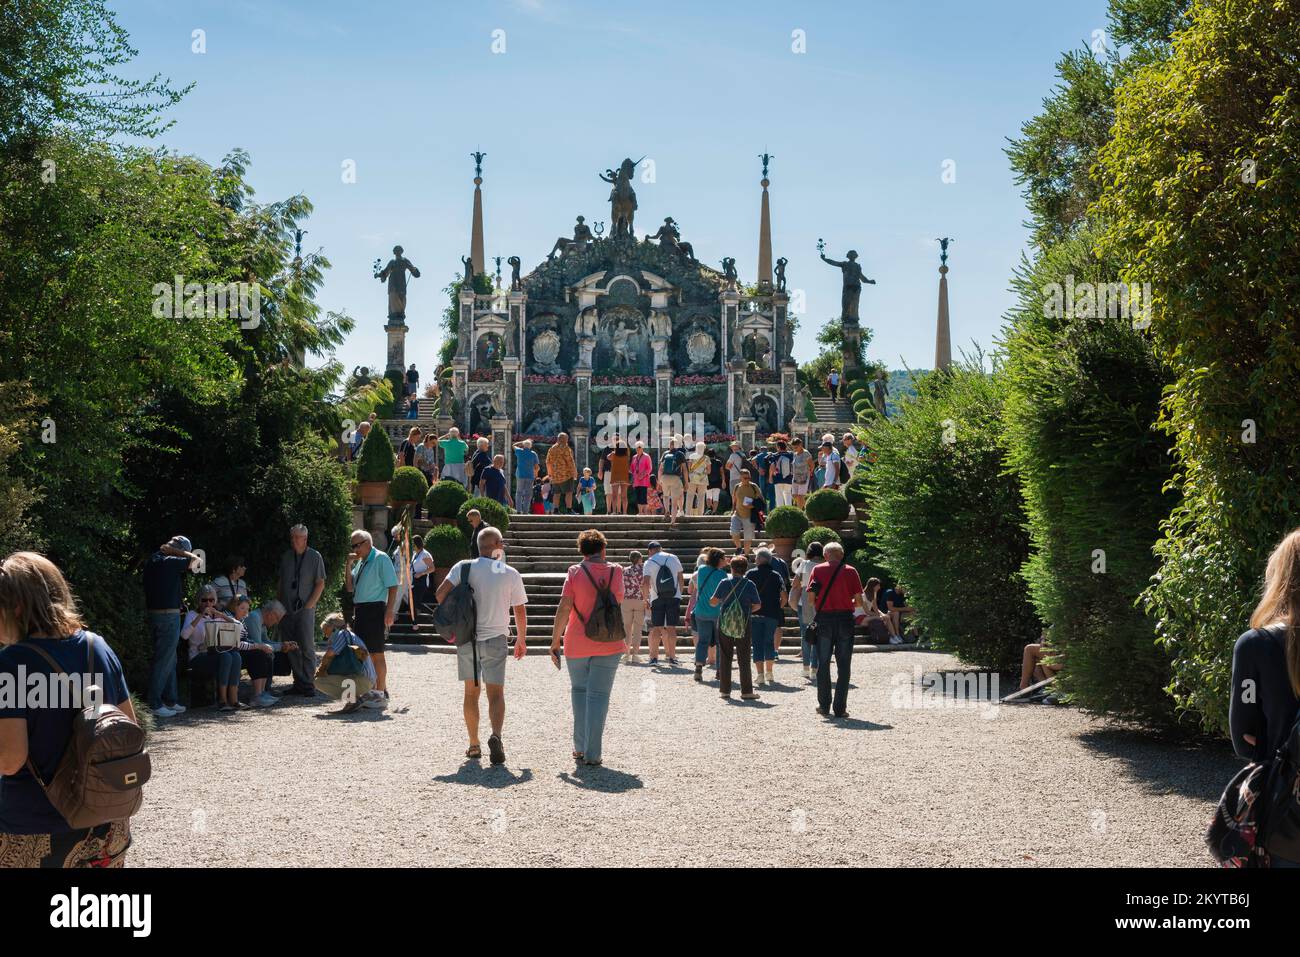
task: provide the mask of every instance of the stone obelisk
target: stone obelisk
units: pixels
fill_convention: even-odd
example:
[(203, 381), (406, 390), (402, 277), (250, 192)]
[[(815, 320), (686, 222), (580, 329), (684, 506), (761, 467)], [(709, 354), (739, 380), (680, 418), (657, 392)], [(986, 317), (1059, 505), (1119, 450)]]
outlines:
[(947, 263), (947, 246), (952, 240), (946, 238), (939, 240), (941, 247), (941, 264), (939, 268), (940, 277), (936, 334), (935, 370), (946, 370), (952, 363), (951, 339), (948, 294), (947, 274), (949, 270)]
[(769, 197), (768, 188), (770, 184), (768, 176), (768, 165), (771, 158), (770, 154), (761, 154), (763, 164), (759, 246), (758, 253), (757, 284), (760, 291), (770, 291), (772, 284), (772, 248)]
[(483, 226), (481, 161), (486, 154), (482, 152), (476, 152), (471, 154), (476, 159), (476, 167), (474, 183), (471, 253), (475, 275), (485, 275), (484, 236)]

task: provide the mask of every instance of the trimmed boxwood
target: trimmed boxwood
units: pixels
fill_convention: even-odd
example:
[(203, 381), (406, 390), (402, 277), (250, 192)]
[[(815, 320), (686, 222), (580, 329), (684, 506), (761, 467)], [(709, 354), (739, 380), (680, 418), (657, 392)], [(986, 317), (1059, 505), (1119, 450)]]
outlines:
[(867, 500), (868, 489), (867, 482), (868, 474), (867, 470), (859, 466), (850, 480), (843, 488), (844, 497), (849, 503), (860, 510)]
[(385, 430), (377, 425), (372, 427), (361, 447), (357, 469), (357, 481), (362, 482), (389, 482), (393, 479), (395, 453), (390, 440)]
[(849, 516), (849, 503), (844, 494), (835, 489), (821, 489), (811, 494), (806, 502), (805, 511), (808, 518), (813, 521), (824, 521), (835, 522), (842, 521)]
[(840, 535), (834, 530), (822, 527), (810, 527), (800, 536), (796, 547), (798, 551), (806, 553), (810, 544), (815, 541), (820, 542), (824, 545), (830, 542), (843, 543)]
[(390, 503), (422, 502), (428, 490), (428, 481), (420, 470), (412, 466), (401, 466), (395, 470), (389, 489), (389, 497)]
[(454, 519), (458, 517), (459, 507), (471, 497), (463, 484), (455, 480), (445, 479), (437, 482), (430, 487), (424, 499), (423, 507), (430, 517)]
[(765, 525), (765, 532), (768, 537), (784, 539), (797, 539), (809, 528), (810, 522), (802, 510), (794, 506), (784, 505), (776, 508), (768, 515)]
[(508, 510), (501, 504), (494, 499), (480, 496), (467, 499), (460, 507), (457, 514), (457, 523), (464, 535), (468, 536), (470, 532), (470, 527), (466, 517), (469, 511), (477, 509), (480, 513), (484, 524), (495, 527), (504, 533), (508, 527), (510, 518)]
[(456, 563), (469, 557), (468, 543), (465, 534), (455, 525), (439, 525), (431, 528), (425, 538), (425, 545), (433, 558), (436, 568), (446, 570)]

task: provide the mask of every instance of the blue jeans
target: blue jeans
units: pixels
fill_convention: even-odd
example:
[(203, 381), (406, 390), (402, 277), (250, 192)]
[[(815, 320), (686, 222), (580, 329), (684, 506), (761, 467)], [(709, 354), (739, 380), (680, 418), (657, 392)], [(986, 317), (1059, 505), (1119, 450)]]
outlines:
[(816, 645), (806, 640), (806, 625), (803, 620), (804, 610), (806, 599), (806, 593), (801, 595), (798, 607), (798, 613), (803, 665), (816, 669), (818, 665), (818, 655)]
[(236, 649), (220, 652), (210, 651), (200, 653), (190, 660), (190, 674), (203, 678), (215, 678), (218, 688), (233, 687), (238, 686), (242, 669), (242, 657)]
[(571, 686), (571, 699), (574, 718), (573, 750), (592, 762), (602, 760), (602, 738), (608, 711), (611, 690), (621, 658), (618, 653), (580, 658), (566, 657)]
[[(817, 674), (817, 690), (819, 707), (840, 717), (846, 712), (853, 650), (854, 628), (852, 612), (823, 612), (818, 618), (818, 637), (817, 648), (819, 659)], [(837, 672), (833, 702), (830, 676), (830, 661), (833, 654)]]
[(754, 663), (775, 660), (775, 647), (774, 640), (779, 621), (775, 618), (753, 615), (750, 623), (753, 658)]
[(149, 622), (154, 644), (154, 655), (148, 691), (148, 703), (151, 709), (156, 710), (166, 704), (174, 704), (178, 701), (177, 678), (177, 650), (181, 628), (181, 617), (179, 612), (149, 612)]
[(697, 665), (704, 665), (707, 661), (707, 653), (710, 646), (717, 643), (717, 636), (718, 618), (702, 618), (696, 611), (695, 618), (698, 636), (696, 641), (694, 658)]

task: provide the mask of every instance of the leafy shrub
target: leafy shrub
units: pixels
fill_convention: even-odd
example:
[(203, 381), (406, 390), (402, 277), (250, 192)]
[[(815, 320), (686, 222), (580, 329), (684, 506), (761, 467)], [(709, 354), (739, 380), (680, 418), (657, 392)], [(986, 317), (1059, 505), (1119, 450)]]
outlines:
[(849, 554), (848, 563), (858, 571), (861, 581), (865, 584), (869, 578), (875, 577), (881, 579), (883, 583), (892, 584), (893, 578), (889, 571), (881, 563), (880, 552), (869, 544), (852, 550)]
[(849, 482), (843, 486), (842, 492), (847, 502), (859, 510), (866, 504), (868, 495), (867, 476), (868, 471), (862, 464), (865, 460), (865, 455), (859, 459), (859, 464)]
[(794, 506), (787, 505), (774, 508), (766, 519), (765, 530), (766, 535), (773, 538), (797, 539), (808, 529), (810, 522), (802, 510)]
[(460, 507), (470, 496), (464, 485), (454, 480), (446, 479), (437, 482), (430, 487), (425, 497), (423, 507), (430, 517), (445, 518), (457, 518)]
[(412, 466), (401, 466), (396, 469), (389, 488), (389, 503), (423, 502), (429, 487), (428, 482), (424, 475), (419, 469)]
[(1074, 703), (1096, 713), (1136, 720), (1171, 723), (1174, 704), (1164, 690), (1169, 681), (1169, 655), (1155, 643), (1155, 622), (1136, 603), (1158, 568), (1152, 548), (1174, 497), (1162, 491), (1171, 473), (1165, 440), (1153, 428), (1166, 372), (1154, 357), (1148, 340), (1125, 319), (1046, 316), (1041, 291), (1052, 282), (1106, 282), (1118, 273), (1118, 264), (1097, 259), (1087, 231), (1057, 243), (1017, 275), (1014, 285), (1020, 295), (1006, 334), (1006, 459), (1020, 479), (1033, 551), (1022, 570), (1038, 615), (1052, 626), (1052, 642), (1070, 662), (1057, 680), (1061, 691)]
[(459, 507), (457, 515), (458, 526), (467, 537), (470, 533), (470, 526), (466, 518), (469, 511), (477, 509), (480, 513), (484, 524), (496, 527), (504, 533), (508, 527), (510, 518), (508, 510), (500, 503), (493, 499), (482, 496), (470, 498)]
[(1040, 627), (1019, 572), (1030, 551), (1018, 481), (1006, 471), (999, 442), (1004, 387), (998, 376), (984, 373), (977, 359), (919, 379), (917, 398), (892, 419), (879, 421), (870, 432), (871, 446), (877, 458), (868, 471), (869, 541), (879, 549), (883, 563), (910, 593), (920, 621), (936, 644), (977, 666), (1009, 670), (1018, 666), (1024, 644), (1039, 637)]
[(446, 570), (456, 563), (469, 557), (469, 549), (466, 535), (456, 525), (439, 525), (431, 528), (425, 538), (425, 545), (433, 558), (436, 568)]
[(386, 431), (380, 425), (373, 426), (363, 442), (358, 458), (357, 479), (361, 482), (387, 482), (392, 480), (395, 468), (394, 464), (395, 452)]
[(837, 522), (847, 518), (850, 510), (848, 502), (843, 493), (835, 489), (821, 489), (812, 493), (808, 498), (805, 506), (805, 510), (808, 518), (813, 521)]
[(820, 542), (824, 545), (830, 542), (841, 542), (841, 536), (834, 530), (818, 526), (808, 528), (799, 538), (796, 547), (797, 551), (806, 552), (810, 544), (815, 541)]
[(1300, 124), (1295, 123), (1295, 64), (1300, 52), (1295, 3), (1197, 3), (1169, 58), (1132, 74), (1117, 93), (1113, 136), (1102, 152), (1100, 212), (1109, 226), (1102, 250), (1135, 267), (1126, 279), (1149, 283), (1154, 291), (1150, 330), (1156, 356), (1169, 365), (1174, 380), (1162, 400), (1160, 426), (1173, 439), (1175, 480), (1182, 497), (1162, 526), (1160, 574), (1147, 593), (1148, 608), (1158, 619), (1158, 635), (1172, 653), (1172, 689), (1176, 704), (1197, 714), (1206, 728), (1226, 730), (1233, 639), (1246, 628), (1269, 550), (1300, 516), (1300, 356), (1296, 344), (1294, 264), (1300, 249)]

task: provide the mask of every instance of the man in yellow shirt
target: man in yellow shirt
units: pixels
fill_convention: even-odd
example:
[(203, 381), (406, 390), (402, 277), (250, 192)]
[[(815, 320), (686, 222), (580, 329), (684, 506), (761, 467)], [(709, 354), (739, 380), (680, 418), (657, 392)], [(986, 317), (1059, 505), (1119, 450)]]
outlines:
[(573, 512), (573, 502), (576, 489), (577, 471), (567, 432), (558, 434), (556, 443), (549, 449), (546, 458), (547, 473), (551, 483), (552, 499), (558, 512), (559, 497), (563, 496), (566, 511)]
[(750, 470), (742, 469), (740, 473), (741, 482), (731, 489), (733, 508), (730, 524), (730, 532), (737, 554), (743, 554), (751, 549), (755, 534), (755, 527), (753, 517), (753, 509), (763, 495), (758, 486), (752, 482)]

